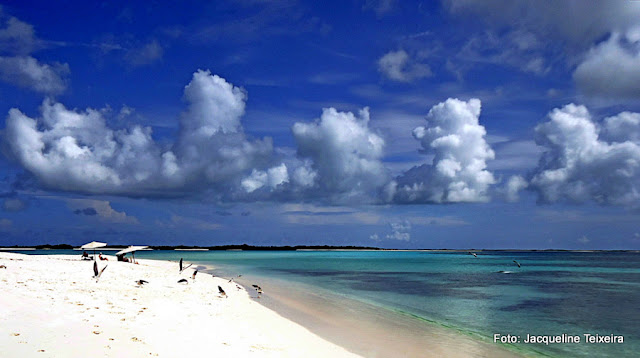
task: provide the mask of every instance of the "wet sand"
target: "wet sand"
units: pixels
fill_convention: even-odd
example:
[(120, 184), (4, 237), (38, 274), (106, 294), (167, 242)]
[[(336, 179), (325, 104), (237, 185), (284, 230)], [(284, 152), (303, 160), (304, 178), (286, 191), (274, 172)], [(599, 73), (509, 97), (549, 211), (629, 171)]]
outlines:
[(483, 357), (510, 358), (523, 356), (496, 345), (410, 316), (404, 316), (399, 319), (400, 314), (365, 303), (318, 290), (303, 284), (274, 279), (246, 276), (238, 280), (244, 284), (257, 281), (264, 290), (260, 303), (286, 317), (306, 327), (316, 334), (357, 354), (367, 357)]

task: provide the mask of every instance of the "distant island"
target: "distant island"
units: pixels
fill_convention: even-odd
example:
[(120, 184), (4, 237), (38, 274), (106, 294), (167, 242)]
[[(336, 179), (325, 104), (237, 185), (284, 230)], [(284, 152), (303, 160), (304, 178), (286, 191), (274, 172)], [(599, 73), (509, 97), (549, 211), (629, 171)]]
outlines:
[[(243, 244), (238, 245), (201, 246), (177, 245), (179, 246), (163, 245), (158, 246), (149, 244), (149, 248), (155, 250), (201, 250), (224, 251), (232, 250), (251, 251), (285, 251), (308, 250), (384, 250), (376, 247), (350, 246), (308, 245), (286, 246), (258, 246)], [(34, 248), (40, 250), (71, 250), (80, 246), (75, 246), (67, 244), (43, 244), (45, 245), (27, 246), (17, 245), (4, 247), (7, 249), (15, 249)], [(116, 248), (125, 248), (130, 245), (113, 244), (99, 249), (106, 250)]]
[[(425, 249), (396, 249), (362, 246), (355, 246), (311, 245), (259, 246), (244, 244), (235, 244), (233, 245), (202, 246), (176, 245), (148, 245), (149, 249), (154, 250), (214, 251), (342, 251), (420, 251), (443, 252), (474, 252), (478, 253), (487, 252), (640, 252), (640, 250), (627, 250), (623, 249), (601, 250), (582, 250), (560, 249), (514, 249), (510, 248), (498, 249), (478, 249), (474, 248), (464, 249), (451, 249), (443, 248), (435, 249), (431, 248)], [(0, 247), (0, 250), (72, 250), (81, 247), (67, 244), (46, 244), (42, 245), (28, 246), (19, 245)], [(127, 247), (130, 245), (115, 244), (100, 248), (100, 250), (119, 250)]]

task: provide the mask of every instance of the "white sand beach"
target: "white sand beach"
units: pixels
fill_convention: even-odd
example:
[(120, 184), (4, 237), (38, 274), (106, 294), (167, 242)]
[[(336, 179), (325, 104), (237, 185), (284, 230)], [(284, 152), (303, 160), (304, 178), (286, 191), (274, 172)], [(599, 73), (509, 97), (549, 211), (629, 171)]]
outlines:
[[(99, 268), (108, 266), (97, 283), (93, 277), (93, 261), (81, 261), (80, 256), (44, 255), (26, 255), (2, 252), (0, 256), (0, 279), (0, 352), (2, 357), (182, 357), (198, 355), (236, 357), (358, 357), (343, 348), (320, 338), (303, 327), (260, 305), (250, 293), (223, 279), (200, 273), (192, 280), (192, 267), (179, 274), (177, 262), (146, 260), (139, 260), (139, 265), (116, 261), (112, 255), (109, 261), (98, 261)], [(228, 298), (223, 298), (218, 293), (218, 284), (226, 291)], [(135, 282), (141, 279), (149, 282), (141, 287)], [(182, 278), (187, 279), (187, 284), (177, 283)]]

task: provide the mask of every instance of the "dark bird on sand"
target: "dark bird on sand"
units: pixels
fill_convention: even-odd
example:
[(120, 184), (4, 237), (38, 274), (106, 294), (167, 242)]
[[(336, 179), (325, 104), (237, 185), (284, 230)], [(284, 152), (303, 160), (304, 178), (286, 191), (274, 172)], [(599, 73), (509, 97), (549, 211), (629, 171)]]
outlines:
[(193, 272), (192, 279), (195, 280), (196, 275), (198, 272), (198, 270), (196, 270)]
[(143, 285), (149, 282), (145, 280), (139, 280), (135, 282), (139, 285)]
[(179, 271), (182, 272), (183, 270), (183, 259), (181, 258), (179, 262)]
[(0, 265), (0, 268), (6, 269), (7, 268), (6, 265)]
[(520, 268), (521, 267), (520, 263), (519, 263), (515, 260), (512, 261)]
[(255, 285), (257, 284), (252, 284), (252, 288), (253, 286), (256, 290), (261, 288), (259, 287), (261, 286)]
[(233, 282), (234, 279), (232, 278), (228, 281), (229, 283)]
[(185, 279), (181, 279), (177, 282), (179, 283), (183, 283), (188, 284), (188, 281)]
[(219, 292), (222, 296), (227, 297), (226, 293), (222, 288), (221, 286), (218, 286)]

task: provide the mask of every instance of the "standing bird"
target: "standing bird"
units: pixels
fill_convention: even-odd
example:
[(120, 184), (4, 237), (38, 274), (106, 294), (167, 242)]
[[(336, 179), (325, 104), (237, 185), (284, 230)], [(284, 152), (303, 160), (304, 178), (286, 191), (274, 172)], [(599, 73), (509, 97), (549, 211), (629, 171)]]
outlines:
[(521, 267), (520, 263), (519, 263), (515, 260), (512, 261), (520, 268)]
[(198, 272), (197, 268), (193, 273), (192, 278), (194, 281), (196, 277), (196, 275)]
[(140, 285), (140, 286), (145, 284), (149, 282), (144, 280), (143, 280), (139, 280), (135, 282), (139, 285)]
[(222, 296), (226, 298), (227, 297), (226, 293), (222, 288), (221, 286), (218, 286), (219, 292), (221, 295)]
[(192, 266), (194, 264), (189, 264), (188, 266), (184, 267), (183, 266), (183, 260), (181, 257), (179, 264), (179, 272), (180, 274), (185, 270)]

